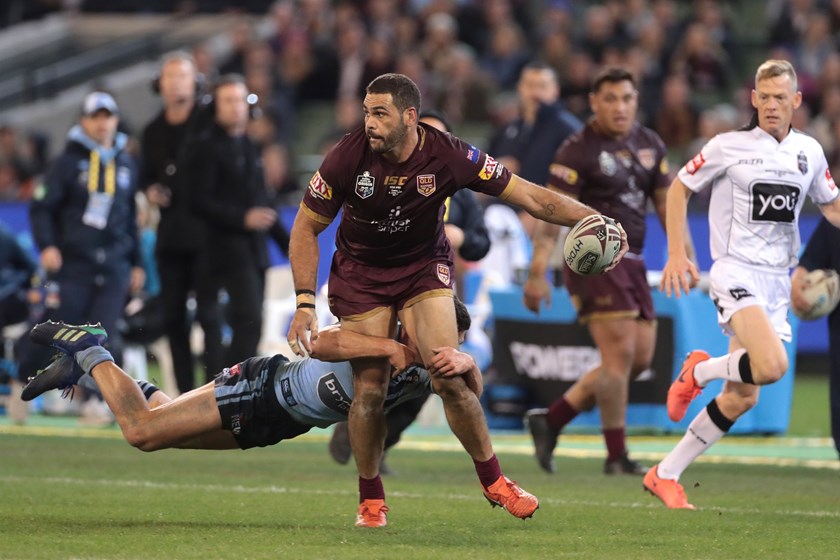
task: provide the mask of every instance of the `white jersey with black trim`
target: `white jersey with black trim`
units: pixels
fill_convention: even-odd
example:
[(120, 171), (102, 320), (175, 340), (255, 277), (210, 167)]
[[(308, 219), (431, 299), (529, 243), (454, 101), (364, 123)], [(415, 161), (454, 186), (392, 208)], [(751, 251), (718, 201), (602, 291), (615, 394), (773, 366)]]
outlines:
[(816, 140), (794, 129), (780, 142), (759, 127), (748, 130), (723, 133), (713, 138), (678, 173), (679, 180), (695, 193), (712, 186), (709, 214), (711, 256), (713, 260), (728, 259), (765, 267), (788, 268), (795, 266), (800, 245), (798, 218), (806, 194), (817, 204), (831, 203), (838, 195), (838, 190), (831, 176), (823, 150)]
[[(349, 362), (329, 363), (310, 358), (283, 363), (275, 377), (275, 393), (280, 404), (296, 420), (305, 425), (324, 427), (346, 420), (354, 394), (352, 369)], [(427, 370), (417, 366), (411, 366), (390, 379), (385, 404), (386, 413), (396, 405), (412, 398), (431, 392), (431, 378)]]

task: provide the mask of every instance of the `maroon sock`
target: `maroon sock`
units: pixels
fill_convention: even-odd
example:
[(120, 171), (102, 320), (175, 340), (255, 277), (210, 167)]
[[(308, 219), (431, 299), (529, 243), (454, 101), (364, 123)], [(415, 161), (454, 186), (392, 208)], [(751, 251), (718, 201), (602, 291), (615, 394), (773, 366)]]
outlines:
[(484, 487), (488, 487), (497, 481), (502, 474), (498, 460), (495, 454), (488, 460), (483, 462), (474, 460), (475, 469), (481, 483)]
[(378, 474), (374, 479), (366, 479), (359, 476), (359, 487), (360, 503), (367, 499), (385, 499), (384, 487), (383, 487), (381, 479)]
[(547, 417), (547, 421), (549, 426), (560, 431), (580, 413), (563, 397), (561, 397), (549, 406)]
[(607, 460), (612, 461), (619, 459), (626, 451), (625, 440), (625, 427), (620, 428), (604, 429), (603, 433), (608, 453)]

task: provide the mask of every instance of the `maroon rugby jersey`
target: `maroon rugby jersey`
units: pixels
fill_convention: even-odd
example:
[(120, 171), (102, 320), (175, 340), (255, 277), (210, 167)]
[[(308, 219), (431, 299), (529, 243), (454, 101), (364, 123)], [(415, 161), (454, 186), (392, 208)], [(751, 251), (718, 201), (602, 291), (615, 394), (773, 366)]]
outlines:
[(590, 206), (621, 223), (627, 234), (630, 251), (641, 255), (645, 234), (645, 217), (648, 198), (652, 198), (655, 190), (669, 187), (668, 169), (663, 142), (654, 131), (635, 123), (627, 137), (619, 139), (603, 135), (596, 131), (591, 120), (585, 127), (568, 138), (558, 150), (550, 169), (548, 185), (577, 197), (581, 202)]
[(371, 150), (363, 128), (347, 134), (326, 156), (318, 171), (312, 178), (301, 205), (301, 211), (320, 223), (329, 224), (343, 207), (343, 213), (336, 237), (336, 248), (355, 260), (373, 266), (386, 267), (401, 266), (414, 260), (441, 257), (452, 260), (452, 252), (443, 230), (444, 201), (462, 187), (502, 198), (510, 195), (512, 173), (491, 157), (453, 136), (422, 124), (418, 128), (419, 140), (415, 150), (405, 162), (393, 165)]

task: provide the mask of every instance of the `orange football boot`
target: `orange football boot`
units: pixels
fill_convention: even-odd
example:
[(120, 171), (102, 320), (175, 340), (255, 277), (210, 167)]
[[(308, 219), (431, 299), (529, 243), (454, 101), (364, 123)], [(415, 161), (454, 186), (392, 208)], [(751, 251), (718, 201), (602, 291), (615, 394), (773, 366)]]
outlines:
[(382, 527), (387, 525), (387, 513), (389, 509), (383, 499), (365, 499), (359, 506), (358, 512), (355, 524), (358, 527)]
[(684, 489), (678, 481), (674, 480), (662, 479), (658, 476), (657, 469), (658, 465), (654, 465), (647, 473), (643, 480), (643, 486), (645, 490), (662, 501), (667, 508), (674, 509), (687, 509), (694, 510), (696, 507), (688, 502)]
[(484, 496), (493, 507), (500, 506), (516, 517), (523, 519), (530, 518), (539, 507), (539, 501), (535, 496), (523, 490), (513, 481), (502, 475), (500, 478), (489, 487), (483, 487)]
[(706, 352), (701, 350), (694, 350), (688, 354), (682, 366), (679, 376), (673, 382), (668, 391), (667, 398), (667, 410), (669, 418), (675, 422), (682, 420), (686, 413), (688, 407), (695, 397), (696, 397), (702, 392), (702, 388), (698, 386), (694, 376), (694, 370), (697, 364), (710, 359), (710, 355)]

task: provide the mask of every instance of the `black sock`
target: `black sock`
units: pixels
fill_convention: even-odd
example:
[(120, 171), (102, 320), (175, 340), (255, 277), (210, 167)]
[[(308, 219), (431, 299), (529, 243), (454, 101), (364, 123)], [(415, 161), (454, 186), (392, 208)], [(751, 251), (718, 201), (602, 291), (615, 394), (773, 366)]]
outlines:
[(718, 406), (716, 399), (712, 399), (706, 408), (708, 414), (713, 423), (724, 432), (728, 432), (735, 422), (730, 420), (723, 415)]
[(744, 353), (739, 360), (738, 366), (739, 372), (741, 378), (744, 383), (749, 384), (755, 385), (752, 374), (749, 357), (747, 353)]

